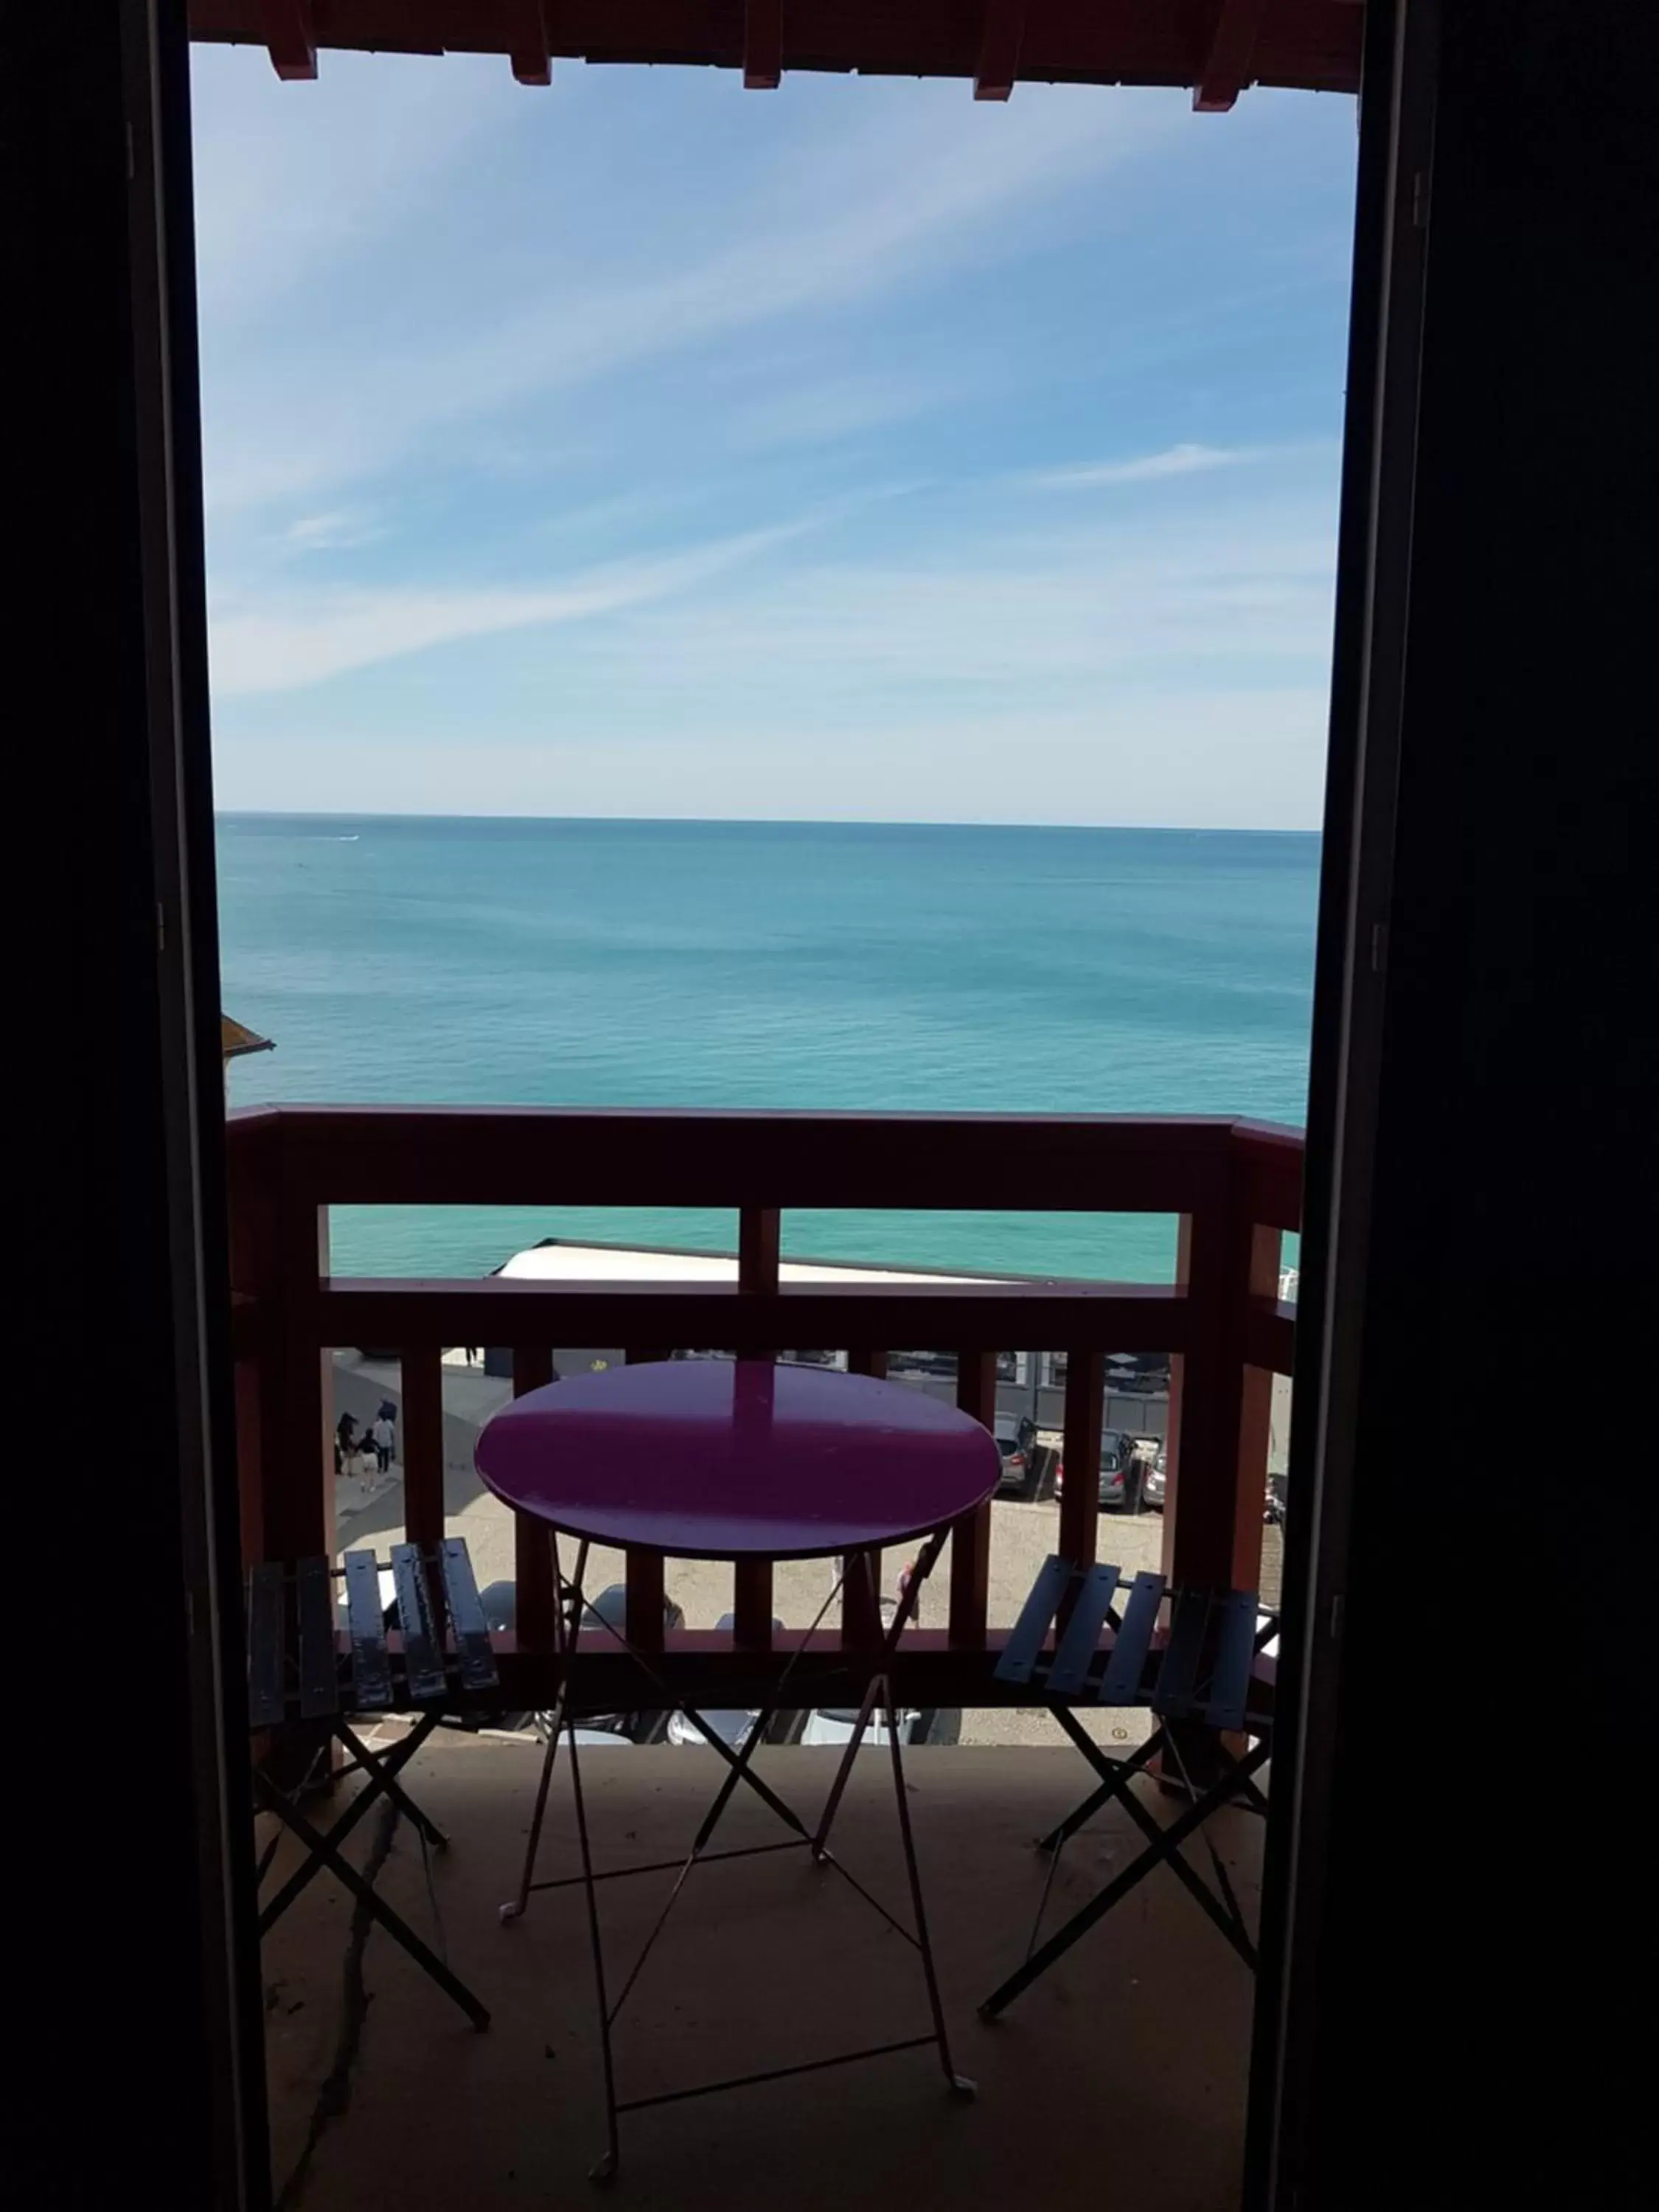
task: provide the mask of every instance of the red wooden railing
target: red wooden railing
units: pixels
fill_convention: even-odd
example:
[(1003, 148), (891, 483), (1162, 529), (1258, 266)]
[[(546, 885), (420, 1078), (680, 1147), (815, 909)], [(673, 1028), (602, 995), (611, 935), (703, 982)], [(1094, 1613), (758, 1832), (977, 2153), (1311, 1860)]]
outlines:
[[(243, 1540), (246, 1556), (293, 1557), (333, 1550), (332, 1347), (368, 1343), (401, 1350), (405, 1534), (427, 1542), (443, 1534), (441, 1348), (452, 1344), (510, 1345), (517, 1392), (550, 1379), (553, 1346), (625, 1345), (630, 1360), (665, 1356), (660, 1346), (728, 1344), (756, 1354), (787, 1343), (842, 1347), (854, 1369), (880, 1373), (890, 1345), (932, 1346), (957, 1354), (958, 1403), (988, 1424), (994, 1408), (995, 1353), (1008, 1347), (1066, 1351), (1063, 1454), (1076, 1469), (1097, 1463), (1107, 1351), (1173, 1355), (1164, 1565), (1173, 1577), (1252, 1586), (1259, 1569), (1272, 1375), (1291, 1370), (1294, 1322), (1276, 1298), (1281, 1236), (1298, 1224), (1303, 1142), (1295, 1131), (1228, 1120), (268, 1107), (232, 1114), (228, 1152)], [(739, 1225), (737, 1285), (341, 1279), (328, 1271), (328, 1208), (341, 1204), (736, 1207)], [(1181, 1218), (1176, 1285), (1036, 1281), (780, 1287), (781, 1221), (787, 1208), (1156, 1212)], [(990, 1675), (1001, 1626), (988, 1620), (990, 1506), (953, 1528), (946, 1629), (906, 1635), (903, 1694), (927, 1705), (1000, 1701)], [(765, 1562), (738, 1573), (732, 1636), (686, 1632), (670, 1638), (675, 1684), (702, 1703), (736, 1704), (763, 1681), (772, 1631), (771, 1568)], [(551, 1674), (553, 1597), (544, 1538), (522, 1522), (516, 1539), (519, 1632), (503, 1674), (516, 1703), (532, 1703)], [(664, 1647), (661, 1556), (634, 1552), (626, 1565), (630, 1636), (644, 1651)], [(1057, 1548), (1079, 1563), (1096, 1556), (1095, 1486), (1066, 1486)], [(839, 1628), (851, 1669), (874, 1643), (874, 1622), (852, 1576)], [(594, 1685), (623, 1708), (641, 1687), (615, 1647), (594, 1661), (617, 1680)]]

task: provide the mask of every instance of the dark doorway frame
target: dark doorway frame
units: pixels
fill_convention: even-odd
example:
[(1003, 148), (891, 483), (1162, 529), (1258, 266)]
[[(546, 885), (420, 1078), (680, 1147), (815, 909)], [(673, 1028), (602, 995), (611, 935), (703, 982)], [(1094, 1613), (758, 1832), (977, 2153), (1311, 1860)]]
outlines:
[[(1652, 646), (1659, 439), (1647, 330), (1659, 145), (1649, 98), (1659, 23), (1620, 0), (1396, 0), (1388, 15), (1371, 0), (1334, 710), (1333, 790), (1307, 1158), (1309, 1220), (1286, 1579), (1307, 1608), (1287, 1646), (1292, 1786), (1277, 1771), (1264, 1910), (1275, 1961), (1261, 1984), (1249, 2173), (1252, 2212), (1393, 2212), (1397, 2206), (1633, 2207), (1652, 2195), (1643, 2038), (1614, 2024), (1643, 2015), (1651, 1849), (1619, 1802), (1648, 1762), (1653, 1594), (1651, 1342), (1659, 1233), (1650, 828), (1659, 795), (1659, 683)], [(1582, 1426), (1550, 1395), (1576, 1361), (1591, 1384)]]
[(15, 1522), (13, 1777), (39, 1808), (8, 1923), (9, 1979), (16, 1996), (11, 2104), (25, 2139), (7, 2172), (29, 2203), (94, 2211), (158, 2193), (172, 2204), (257, 2212), (269, 2203), (260, 1976), (253, 1910), (229, 1353), (186, 30), (183, 0), (101, 0), (7, 11), (0, 96), (15, 281), (9, 285), (9, 481), (21, 484), (6, 599), (9, 706), (17, 720), (7, 857), (27, 1147), (14, 1188), (46, 1294), (15, 1316), (40, 1370), (14, 1455), (15, 1498), (38, 1489), (51, 1553), (37, 1548), (40, 1521)]
[[(201, 2081), (212, 2124), (212, 2164), (200, 2202), (258, 2211), (269, 2199), (257, 1942), (245, 1850), (237, 1848), (231, 1808), (248, 1802), (245, 1736), (234, 1723), (239, 1631), (222, 1207), (222, 1095), (216, 1054), (217, 960), (191, 177), (189, 54), (183, 0), (121, 0), (42, 62), (59, 85), (76, 81), (76, 125), (100, 149), (106, 192), (124, 168), (125, 259), (97, 272), (121, 292), (131, 365), (113, 377), (132, 413), (121, 520), (126, 542), (121, 589), (130, 616), (125, 734), (147, 730), (143, 813), (124, 823), (143, 883), (118, 919), (125, 933), (153, 910), (160, 933), (156, 990), (143, 1015), (155, 1079), (148, 1148), (131, 1165), (166, 1202), (155, 1223), (172, 1295), (165, 1313), (173, 1419), (156, 1444), (177, 1487), (179, 1510), (167, 1529), (190, 1601), (192, 1634), (177, 1657), (197, 1781), (186, 1832), (159, 1820), (151, 1836), (157, 1856), (194, 1866), (202, 1900), (195, 1942), (201, 1963)], [(1333, 790), (1347, 793), (1348, 811), (1333, 801), (1330, 828), (1352, 837), (1358, 781), (1337, 756), (1356, 741), (1359, 673), (1370, 641), (1358, 595), (1370, 596), (1371, 562), (1353, 556), (1355, 532), (1370, 531), (1375, 441), (1367, 439), (1365, 466), (1349, 457), (1344, 489), (1344, 625), (1351, 699), (1334, 718)], [(1322, 922), (1321, 1006), (1338, 1006), (1346, 996), (1353, 933), (1346, 908), (1355, 881), (1346, 844), (1334, 857), (1328, 843)], [(1382, 92), (1367, 94), (1361, 174), (1377, 173), (1382, 121), (1394, 114), (1395, 57), (1388, 53)], [(1346, 1023), (1325, 1015), (1319, 1045), (1334, 1111), (1340, 1054), (1352, 1045)], [(122, 70), (118, 86), (97, 67), (91, 52), (118, 19)], [(1356, 257), (1356, 297), (1370, 281), (1368, 252), (1383, 250), (1382, 231), (1363, 233)], [(1320, 1307), (1317, 1260), (1304, 1268), (1304, 1329)], [(146, 969), (154, 955), (148, 941), (134, 947)], [(1273, 2094), (1265, 2075), (1257, 2086), (1265, 2107)]]
[(1244, 2197), (1248, 2212), (1297, 2204), (1319, 2026), (1320, 1948), (1333, 1771), (1340, 1714), (1340, 1668), (1376, 1138), (1415, 483), (1419, 362), (1437, 82), (1437, 0), (1369, 0), (1364, 56), (1334, 649), (1297, 1310), (1297, 1363), (1289, 1468), (1284, 1618), (1252, 2054)]

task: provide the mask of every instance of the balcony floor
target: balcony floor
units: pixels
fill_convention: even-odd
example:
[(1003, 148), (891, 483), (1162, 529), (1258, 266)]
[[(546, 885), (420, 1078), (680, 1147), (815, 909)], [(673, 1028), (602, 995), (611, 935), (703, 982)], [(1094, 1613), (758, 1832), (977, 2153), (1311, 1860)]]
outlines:
[[(1237, 2202), (1252, 1986), (1248, 1972), (1165, 1869), (1159, 1869), (994, 2027), (980, 2022), (975, 2006), (1022, 1953), (1042, 1875), (1030, 1839), (1084, 1794), (1088, 1771), (1070, 1749), (925, 1748), (908, 1754), (910, 1796), (957, 2065), (980, 2086), (971, 2106), (945, 2095), (931, 2051), (906, 2053), (624, 2118), (620, 2198), (739, 2212), (883, 2203), (1035, 2207), (1115, 2198), (1146, 2212), (1216, 2212)], [(539, 1760), (529, 1742), (442, 1735), (408, 1771), (415, 1795), (453, 1839), (428, 1873), (409, 1824), (392, 1823), (380, 1888), (422, 1935), (439, 1929), (452, 1963), (495, 2013), (482, 2037), (380, 1930), (354, 1947), (351, 1900), (325, 1872), (272, 1932), (264, 1953), (274, 2158), (282, 2212), (457, 2204), (471, 2212), (592, 2204), (586, 2169), (604, 2142), (591, 1978), (580, 1889), (537, 1896), (522, 1923), (501, 1928), (495, 1908), (514, 1888)], [(925, 1996), (915, 1956), (844, 1883), (787, 1852), (697, 1869), (623, 2014), (617, 2043), (621, 2094), (639, 2094), (926, 2032)], [(713, 1754), (665, 1747), (595, 1750), (582, 1763), (599, 1863), (640, 1863), (683, 1851), (719, 1779)], [(886, 1758), (864, 1753), (833, 1839), (838, 1856), (902, 1917), (904, 1890)], [(1073, 1842), (1054, 1886), (1050, 1925), (1135, 1850), (1136, 1831), (1115, 1813)], [(663, 1875), (605, 1884), (601, 1892), (613, 1994), (669, 1887)], [(763, 1771), (809, 1820), (823, 1796), (836, 1753), (772, 1748)], [(1212, 1828), (1244, 1910), (1255, 1917), (1261, 1822), (1234, 1811)], [(544, 1876), (575, 1869), (568, 1783), (558, 1783), (544, 1842)], [(769, 1842), (783, 1832), (763, 1805), (740, 1789), (717, 1841)], [(387, 1840), (384, 1807), (351, 1839), (360, 1864)]]

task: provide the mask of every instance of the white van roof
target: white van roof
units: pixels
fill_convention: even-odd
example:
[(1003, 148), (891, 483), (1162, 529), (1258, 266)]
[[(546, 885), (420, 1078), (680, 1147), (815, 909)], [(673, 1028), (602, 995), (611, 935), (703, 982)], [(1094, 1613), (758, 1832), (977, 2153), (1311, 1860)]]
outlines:
[[(538, 1280), (736, 1284), (738, 1266), (734, 1255), (570, 1243), (551, 1239), (514, 1254), (498, 1271), (503, 1277)], [(984, 1284), (1000, 1279), (994, 1277), (896, 1270), (852, 1264), (783, 1259), (779, 1276), (784, 1284), (923, 1285), (941, 1282)]]

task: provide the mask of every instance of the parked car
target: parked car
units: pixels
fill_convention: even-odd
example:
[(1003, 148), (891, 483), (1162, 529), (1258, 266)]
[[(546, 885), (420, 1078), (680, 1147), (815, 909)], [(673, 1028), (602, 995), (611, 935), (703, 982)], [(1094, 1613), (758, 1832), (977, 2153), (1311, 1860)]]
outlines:
[[(759, 1709), (699, 1709), (699, 1717), (733, 1751), (742, 1751), (760, 1717)], [(707, 1747), (707, 1739), (684, 1711), (677, 1709), (669, 1715), (665, 1733), (666, 1741), (674, 1746)], [(798, 1716), (776, 1713), (769, 1727), (766, 1741), (788, 1741)], [(729, 1632), (735, 1627), (735, 1615), (728, 1612), (717, 1620), (716, 1629)], [(774, 1616), (772, 1626), (775, 1638), (785, 1635), (784, 1623)]]
[[(1103, 1432), (1098, 1473), (1098, 1503), (1101, 1509), (1138, 1510), (1141, 1502), (1145, 1463), (1136, 1449), (1134, 1439), (1125, 1431), (1108, 1430)], [(1054, 1496), (1063, 1497), (1065, 1472), (1063, 1460), (1055, 1468)]]
[[(775, 1356), (777, 1364), (837, 1369), (844, 1364), (845, 1354), (835, 1350), (779, 1350)], [(673, 1348), (671, 1356), (674, 1361), (733, 1360), (738, 1356), (734, 1348)]]
[[(889, 1373), (892, 1376), (921, 1376), (941, 1381), (955, 1379), (958, 1369), (955, 1353), (927, 1350), (895, 1350), (889, 1353)], [(1012, 1352), (998, 1352), (995, 1356), (995, 1373), (998, 1382), (1012, 1383), (1018, 1377), (1018, 1354)]]
[[(699, 1710), (699, 1718), (734, 1752), (741, 1752), (759, 1717), (758, 1710), (729, 1709)], [(669, 1745), (683, 1747), (708, 1747), (708, 1740), (685, 1711), (677, 1709), (669, 1714), (664, 1739)]]
[[(665, 1731), (669, 1714), (664, 1711), (584, 1717), (584, 1730), (622, 1736), (637, 1744), (660, 1741)], [(510, 1579), (490, 1583), (480, 1594), (481, 1605), (491, 1634), (516, 1631), (516, 1584)], [(594, 1624), (603, 1623), (619, 1631), (624, 1627), (627, 1594), (623, 1584), (612, 1584), (587, 1603), (583, 1620)], [(552, 1720), (550, 1711), (486, 1716), (480, 1724), (516, 1730), (528, 1729), (544, 1737)], [(684, 1612), (672, 1598), (664, 1596), (665, 1628), (672, 1631), (684, 1626)]]
[(1161, 1512), (1164, 1507), (1167, 1477), (1167, 1445), (1160, 1444), (1143, 1477), (1141, 1492), (1143, 1503), (1152, 1510)]
[(1167, 1395), (1170, 1386), (1170, 1361), (1167, 1354), (1141, 1352), (1109, 1354), (1106, 1363), (1106, 1388), (1111, 1394), (1152, 1396)]
[[(960, 1709), (901, 1709), (898, 1714), (902, 1743), (907, 1747), (933, 1743), (954, 1743), (960, 1740), (961, 1716)], [(844, 1747), (851, 1741), (858, 1720), (857, 1709), (816, 1709), (806, 1715), (798, 1741), (805, 1746)], [(875, 1717), (866, 1727), (860, 1749), (888, 1745), (890, 1738), (884, 1717)]]
[(1053, 1449), (1039, 1442), (1035, 1421), (1029, 1415), (1016, 1421), (1009, 1417), (998, 1417), (994, 1431), (1002, 1464), (996, 1496), (1034, 1501), (1049, 1493), (1052, 1485)]

